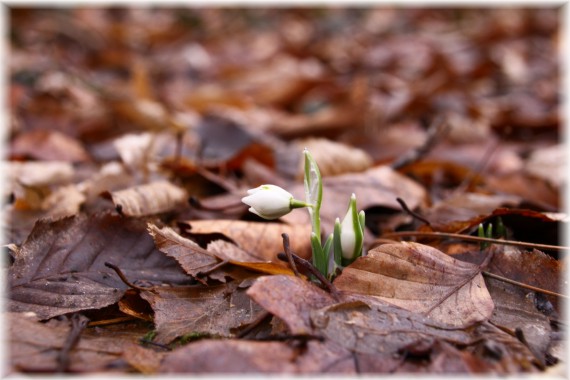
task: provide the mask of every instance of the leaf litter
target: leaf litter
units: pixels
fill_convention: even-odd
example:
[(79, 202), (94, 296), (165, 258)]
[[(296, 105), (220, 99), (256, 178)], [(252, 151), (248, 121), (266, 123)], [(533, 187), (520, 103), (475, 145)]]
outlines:
[[(406, 9), (386, 8), (224, 9), (44, 8), (10, 8), (9, 125), (7, 164), (10, 170), (3, 203), (7, 281), (8, 364), (10, 373), (201, 374), (476, 374), (563, 373), (565, 340), (562, 321), (564, 254), (559, 231), (568, 222), (561, 209), (563, 157), (560, 114), (559, 12), (557, 8)], [(305, 266), (298, 277), (281, 253), (310, 258), (309, 221), (303, 211), (295, 211), (273, 222), (261, 221), (240, 202), (247, 189), (274, 182), (304, 200), (300, 152), (307, 146), (321, 166), (325, 184), (321, 221), (326, 234), (331, 233), (335, 218), (345, 215), (348, 195), (356, 192), (359, 208), (366, 209), (365, 255), (339, 273), (331, 285), (314, 279)], [(479, 223), (496, 225), (500, 217), (507, 233), (486, 250), (473, 240)], [(291, 250), (283, 248), (283, 233), (290, 239)], [(507, 244), (522, 241), (525, 248)]]

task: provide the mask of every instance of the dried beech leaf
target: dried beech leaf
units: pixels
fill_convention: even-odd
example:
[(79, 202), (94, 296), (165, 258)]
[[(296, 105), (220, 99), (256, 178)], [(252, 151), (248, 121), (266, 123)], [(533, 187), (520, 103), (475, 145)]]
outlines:
[[(339, 175), (349, 173), (355, 173), (364, 171), (368, 169), (372, 166), (373, 162), (371, 158), (365, 151), (337, 142), (322, 138), (310, 138), (294, 141), (298, 149), (296, 153), (300, 156), (304, 148), (308, 149), (315, 160), (318, 163), (320, 172), (323, 177)], [(297, 173), (297, 179), (302, 179), (304, 174), (303, 162), (299, 162)]]
[(56, 185), (70, 182), (72, 180), (74, 172), (73, 167), (70, 163), (53, 161), (47, 162), (10, 162), (8, 168), (8, 174), (11, 181), (18, 182), (25, 186), (40, 187), (50, 185)]
[(160, 368), (160, 373), (174, 374), (185, 373), (244, 374), (249, 373), (260, 374), (282, 374), (293, 373), (296, 367), (294, 363), (296, 352), (289, 344), (281, 342), (261, 342), (238, 340), (203, 340), (177, 349), (166, 354)]
[(67, 216), (71, 216), (79, 213), (81, 205), (85, 202), (86, 198), (76, 185), (68, 185), (60, 187), (43, 200), (42, 205), (42, 209), (46, 211), (48, 216), (52, 218), (59, 218)]
[(259, 262), (257, 258), (253, 257), (248, 253), (234, 244), (223, 240), (216, 240), (208, 244), (207, 250), (212, 253), (222, 260), (226, 260), (235, 265), (258, 272), (269, 274), (283, 274), (292, 275), (295, 273), (285, 265), (288, 265), (283, 262)]
[(565, 180), (567, 177), (563, 174), (567, 172), (567, 162), (565, 158), (567, 157), (567, 150), (563, 143), (549, 147), (541, 149), (533, 152), (526, 163), (525, 171), (537, 177), (542, 178), (550, 182), (554, 187), (559, 188), (565, 184)]
[(423, 314), (436, 321), (458, 327), (465, 327), (477, 322), (487, 320), (491, 315), (494, 305), (476, 265), (454, 259), (432, 247), (416, 243), (383, 244), (368, 252), (368, 256), (362, 257), (346, 268), (334, 282), (338, 289), (347, 292), (373, 296), (408, 310)]
[(261, 342), (242, 340), (203, 340), (180, 348), (166, 354), (161, 366), (161, 373), (174, 374), (185, 373), (234, 374), (244, 374), (248, 373), (261, 374), (310, 374), (314, 375), (331, 374), (356, 375), (355, 361), (352, 354), (345, 349), (331, 342), (323, 342), (309, 341), (301, 353), (290, 344), (279, 342)]
[(40, 130), (35, 130), (21, 134), (15, 138), (11, 145), (11, 156), (30, 158), (47, 161), (83, 162), (89, 160), (89, 156), (83, 145), (77, 140), (58, 131), (42, 129)]
[(187, 195), (185, 190), (174, 185), (166, 181), (160, 181), (148, 184), (108, 193), (105, 195), (111, 198), (116, 207), (120, 207), (122, 214), (129, 216), (143, 216), (156, 214), (174, 210), (181, 205), (187, 200)]
[(191, 226), (190, 233), (192, 236), (203, 234), (222, 233), (234, 242), (256, 261), (265, 262), (269, 261), (279, 263), (281, 262), (276, 257), (279, 252), (283, 252), (282, 239), (282, 234), (287, 233), (291, 240), (291, 249), (298, 255), (304, 258), (309, 258), (311, 254), (310, 245), (310, 236), (311, 230), (308, 224), (295, 225), (267, 222), (253, 222), (230, 220), (198, 220), (185, 222)]
[[(58, 365), (58, 359), (70, 331), (69, 323), (63, 322), (52, 324), (46, 324), (35, 321), (20, 313), (6, 313), (4, 320), (9, 327), (7, 336), (10, 347), (8, 359), (8, 363), (13, 370), (31, 372), (55, 372)], [(121, 332), (102, 329), (95, 331), (87, 329), (82, 332), (81, 338), (69, 355), (69, 370), (73, 372), (90, 372), (107, 370), (109, 366), (120, 358), (125, 347), (135, 344), (144, 332), (132, 326), (127, 326), (130, 328)]]
[(284, 321), (292, 334), (312, 334), (314, 330), (311, 323), (310, 316), (310, 311), (334, 303), (334, 299), (324, 291), (307, 281), (296, 277), (279, 275), (277, 276), (266, 276), (258, 278), (254, 284), (248, 289), (247, 294), (257, 303), (270, 312)]
[(126, 344), (122, 353), (122, 358), (130, 365), (144, 375), (153, 375), (157, 373), (160, 367), (160, 364), (166, 353), (162, 352), (158, 352), (154, 350), (142, 347), (138, 344)]
[(39, 220), (20, 249), (8, 274), (9, 284), (9, 301), (7, 306), (10, 311), (22, 312), (33, 311), (41, 320), (80, 310), (97, 309), (115, 303), (120, 299), (127, 287), (112, 270), (105, 266), (104, 262), (110, 262), (119, 267), (131, 281), (146, 280), (159, 284), (164, 282), (183, 283), (189, 279), (176, 262), (156, 249), (145, 228), (145, 223), (139, 220), (107, 214), (90, 216), (82, 214), (53, 221)]
[(154, 311), (154, 321), (157, 332), (154, 342), (168, 343), (180, 336), (194, 332), (227, 337), (233, 336), (230, 330), (253, 321), (263, 310), (246, 295), (245, 289), (236, 289), (235, 281), (229, 284), (214, 286), (158, 287), (148, 291), (141, 291), (141, 297), (149, 302)]
[(537, 296), (524, 289), (491, 278), (487, 278), (486, 283), (495, 304), (495, 308), (492, 316), (490, 320), (494, 325), (499, 326), (506, 327), (514, 331), (517, 328), (521, 329), (528, 343), (529, 349), (535, 353), (537, 357), (544, 359), (551, 340), (552, 329), (550, 325), (550, 320), (536, 308), (535, 304)]
[(318, 333), (348, 349), (354, 352), (371, 354), (375, 353), (394, 354), (404, 348), (413, 344), (417, 344), (423, 340), (443, 339), (458, 344), (469, 344), (472, 340), (471, 336), (463, 330), (453, 329), (449, 325), (435, 323), (431, 319), (386, 303), (375, 301), (362, 297), (362, 301), (355, 301), (332, 305), (311, 312), (311, 320)]
[(169, 227), (164, 227), (160, 228), (153, 224), (149, 223), (148, 230), (154, 240), (156, 247), (167, 255), (173, 258), (180, 263), (181, 266), (189, 275), (196, 277), (199, 273), (208, 271), (220, 261), (211, 253), (202, 248), (192, 241), (181, 236)]

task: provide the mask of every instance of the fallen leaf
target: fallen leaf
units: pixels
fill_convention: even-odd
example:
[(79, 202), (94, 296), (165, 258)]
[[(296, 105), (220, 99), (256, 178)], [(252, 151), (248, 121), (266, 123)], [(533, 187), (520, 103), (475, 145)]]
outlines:
[[(25, 372), (55, 372), (58, 365), (58, 359), (71, 328), (68, 323), (62, 322), (52, 325), (41, 323), (29, 318), (24, 313), (6, 313), (4, 319), (9, 327), (7, 336), (10, 346), (8, 361), (12, 371)], [(136, 327), (129, 326), (128, 330), (120, 332), (104, 329), (93, 330), (88, 328), (83, 331), (77, 344), (69, 353), (69, 371), (77, 373), (83, 373), (99, 371), (110, 371), (120, 358), (126, 346), (136, 343), (141, 334), (137, 331)]]
[(104, 263), (108, 261), (121, 268), (130, 281), (144, 280), (156, 283), (170, 282), (175, 283), (183, 283), (188, 281), (188, 277), (179, 267), (176, 262), (156, 249), (142, 221), (108, 214), (90, 215), (81, 214), (74, 217), (69, 217), (54, 221), (39, 220), (17, 254), (8, 274), (9, 294), (8, 310), (19, 312), (33, 311), (41, 320), (76, 311), (99, 308), (118, 302), (127, 287)]
[(526, 290), (504, 282), (491, 278), (487, 278), (486, 283), (495, 305), (494, 311), (490, 321), (496, 326), (505, 327), (513, 331), (518, 328), (522, 331), (530, 349), (544, 363), (547, 350), (550, 343), (552, 330), (549, 318), (540, 312), (535, 305), (535, 299), (536, 295)]
[(348, 349), (354, 352), (371, 354), (371, 353), (394, 354), (406, 347), (423, 340), (440, 339), (446, 340), (456, 344), (468, 345), (473, 339), (467, 332), (442, 323), (435, 322), (429, 318), (383, 302), (379, 302), (367, 297), (355, 297), (355, 301), (347, 302), (328, 306), (311, 312), (311, 321), (318, 333)]
[(123, 348), (122, 357), (128, 364), (144, 375), (155, 375), (159, 370), (161, 361), (162, 361), (166, 353), (154, 351), (154, 350), (142, 347), (138, 344), (126, 344)]
[[(311, 256), (310, 244), (310, 236), (311, 230), (309, 224), (292, 225), (270, 222), (252, 222), (232, 220), (198, 220), (184, 222), (190, 226), (187, 232), (192, 238), (206, 237), (210, 234), (214, 234), (215, 239), (219, 239), (219, 234), (223, 234), (246, 252), (252, 258), (247, 261), (269, 262), (268, 261), (279, 263), (277, 256), (278, 252), (283, 252), (282, 239), (282, 234), (287, 233), (291, 240), (291, 248), (299, 257), (308, 258)], [(243, 258), (235, 261), (244, 261)]]
[(483, 279), (476, 265), (451, 258), (435, 248), (421, 244), (404, 242), (396, 244), (386, 244), (375, 248), (343, 270), (334, 283), (339, 290), (372, 296), (408, 310), (423, 314), (435, 321), (458, 327), (465, 327), (489, 318), (493, 310), (493, 302), (487, 290)]
[(291, 334), (311, 334), (315, 332), (310, 317), (311, 310), (317, 309), (335, 303), (334, 299), (324, 291), (307, 281), (294, 276), (275, 275), (277, 276), (266, 276), (258, 278), (252, 286), (248, 289), (247, 294), (258, 304), (285, 322)]
[(186, 191), (166, 181), (156, 181), (148, 184), (137, 186), (123, 190), (104, 193), (104, 196), (110, 198), (122, 214), (129, 216), (144, 216), (157, 214), (174, 210), (186, 202), (187, 198)]
[(147, 291), (141, 291), (140, 296), (149, 302), (154, 311), (154, 321), (157, 333), (154, 342), (169, 343), (178, 337), (191, 333), (202, 333), (213, 336), (232, 337), (231, 329), (252, 322), (262, 310), (259, 306), (252, 302), (246, 294), (244, 289), (238, 288), (234, 281), (228, 284), (213, 286), (201, 286), (157, 287)]
[(82, 144), (75, 139), (60, 132), (53, 130), (40, 129), (18, 135), (13, 141), (11, 145), (11, 157), (29, 158), (48, 161), (79, 162), (89, 161), (89, 156)]
[(564, 173), (567, 173), (567, 163), (565, 159), (567, 156), (567, 152), (563, 144), (559, 144), (550, 147), (537, 150), (532, 153), (526, 163), (524, 170), (528, 173), (537, 177), (545, 179), (555, 187), (559, 189), (565, 184), (565, 178)]
[(181, 236), (169, 227), (164, 227), (160, 228), (153, 224), (149, 223), (148, 228), (149, 233), (153, 237), (156, 247), (167, 255), (173, 258), (180, 264), (184, 271), (194, 277), (198, 276), (200, 273), (207, 272), (220, 262), (213, 253), (207, 251), (194, 242)]
[[(349, 173), (356, 173), (364, 171), (370, 168), (373, 163), (371, 158), (365, 151), (341, 143), (322, 138), (308, 138), (294, 141), (296, 149), (290, 153), (302, 156), (303, 149), (306, 148), (310, 151), (313, 158), (318, 163), (320, 172), (323, 177), (334, 176)], [(297, 171), (297, 179), (302, 179), (304, 175), (304, 162), (300, 160)]]
[(263, 342), (232, 340), (203, 340), (177, 349), (167, 354), (161, 364), (160, 373), (172, 374), (187, 373), (244, 374), (248, 373), (263, 374), (281, 374), (294, 373), (296, 367), (294, 361), (296, 354), (296, 350), (286, 343), (278, 342)]
[(289, 265), (281, 261), (277, 262), (259, 262), (257, 258), (253, 257), (248, 253), (234, 244), (223, 240), (216, 240), (208, 244), (207, 249), (208, 251), (213, 253), (222, 260), (226, 260), (230, 263), (240, 267), (267, 274), (283, 274), (294, 275), (293, 271), (286, 266)]
[(47, 162), (42, 161), (38, 162), (10, 162), (8, 169), (8, 174), (11, 181), (16, 181), (26, 186), (36, 187), (62, 184), (71, 182), (74, 174), (73, 166), (69, 162), (53, 161), (49, 161)]

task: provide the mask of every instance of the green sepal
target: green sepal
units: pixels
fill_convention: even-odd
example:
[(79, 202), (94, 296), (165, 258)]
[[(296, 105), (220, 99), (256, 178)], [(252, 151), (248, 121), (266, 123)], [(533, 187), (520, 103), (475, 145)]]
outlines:
[(506, 238), (507, 236), (506, 228), (502, 221), (502, 219), (501, 217), (497, 217), (496, 236), (494, 237), (499, 238)]
[(489, 238), (493, 238), (493, 227), (492, 223), (489, 223), (487, 227), (486, 233), (486, 237)]
[(334, 260), (335, 264), (339, 267), (342, 267), (342, 249), (340, 237), (341, 235), (341, 226), (340, 219), (336, 217), (335, 226), (334, 224), (333, 243)]
[(358, 218), (362, 233), (364, 236), (365, 222), (365, 214), (364, 210), (361, 210), (358, 215)]
[(328, 263), (326, 263), (326, 259), (322, 248), (320, 244), (320, 240), (313, 231), (311, 234), (311, 244), (313, 256), (312, 258), (313, 264), (319, 271), (322, 274), (326, 277), (328, 272)]

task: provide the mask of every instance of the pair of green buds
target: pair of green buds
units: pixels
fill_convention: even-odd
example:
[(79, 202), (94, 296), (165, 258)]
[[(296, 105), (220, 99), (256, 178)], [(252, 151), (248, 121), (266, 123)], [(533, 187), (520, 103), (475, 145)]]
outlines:
[[(322, 199), (322, 178), (317, 164), (307, 149), (304, 149), (304, 187), (306, 200), (302, 201), (295, 199), (292, 194), (278, 186), (267, 184), (247, 191), (248, 195), (241, 200), (250, 206), (249, 211), (265, 219), (275, 219), (285, 215), (295, 208), (307, 208), (312, 223), (311, 243), (313, 264), (325, 277), (332, 278), (337, 269), (348, 265), (362, 255), (365, 219), (364, 211), (357, 212), (355, 193), (353, 193), (350, 199), (347, 212), (342, 222), (336, 217), (334, 229), (323, 245), (321, 242), (320, 211)], [(333, 253), (333, 261), (330, 260), (331, 249)]]

